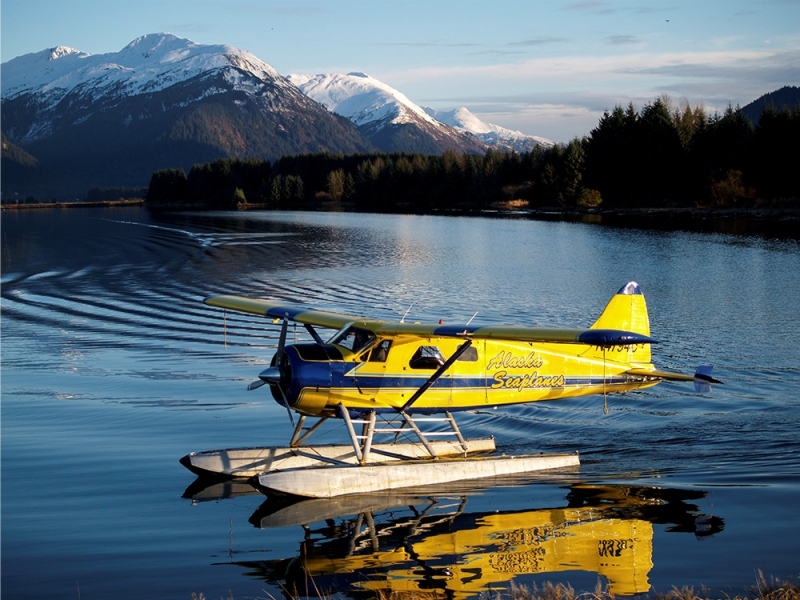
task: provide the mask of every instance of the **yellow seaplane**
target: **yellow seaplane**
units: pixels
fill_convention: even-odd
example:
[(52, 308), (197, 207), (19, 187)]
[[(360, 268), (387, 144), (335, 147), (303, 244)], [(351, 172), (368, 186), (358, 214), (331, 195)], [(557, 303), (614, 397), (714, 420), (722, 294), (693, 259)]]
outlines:
[[(495, 450), (493, 438), (465, 439), (453, 416), (461, 411), (648, 388), (664, 380), (693, 381), (700, 392), (719, 382), (711, 376), (711, 367), (700, 366), (693, 376), (659, 369), (652, 365), (650, 328), (646, 303), (638, 284), (630, 281), (614, 295), (596, 322), (588, 328), (556, 328), (521, 326), (462, 324), (391, 322), (230, 295), (212, 296), (203, 301), (210, 306), (258, 315), (282, 323), (276, 355), (248, 389), (268, 386), (277, 402), (299, 417), (288, 447), (226, 449), (192, 453), (182, 458), (181, 463), (196, 474), (253, 478), (251, 483), (268, 491), (311, 497), (326, 497), (436, 484), (440, 482), (518, 474), (524, 472), (578, 466), (579, 460), (576, 454), (539, 454), (510, 457), (490, 454)], [(350, 442), (340, 445), (310, 445), (307, 440), (329, 419), (344, 423)], [(302, 323), (313, 341), (286, 344), (288, 322)], [(325, 342), (318, 328), (336, 330)]]

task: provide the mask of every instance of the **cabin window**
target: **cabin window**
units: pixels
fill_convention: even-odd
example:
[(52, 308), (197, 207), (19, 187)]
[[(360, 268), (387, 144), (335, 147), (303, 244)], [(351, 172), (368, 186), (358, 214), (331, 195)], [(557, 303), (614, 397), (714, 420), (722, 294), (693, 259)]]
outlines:
[(415, 369), (438, 369), (445, 361), (441, 353), (437, 347), (433, 346), (420, 346), (409, 361), (410, 368)]
[(370, 362), (385, 362), (387, 359), (388, 353), (391, 346), (391, 340), (383, 340), (376, 346), (371, 350), (368, 360)]
[(331, 344), (335, 344), (345, 349), (356, 353), (364, 349), (376, 339), (375, 334), (369, 330), (351, 326), (337, 333), (330, 341)]
[(465, 350), (457, 360), (465, 362), (478, 362), (478, 354), (477, 349), (473, 346), (471, 346)]

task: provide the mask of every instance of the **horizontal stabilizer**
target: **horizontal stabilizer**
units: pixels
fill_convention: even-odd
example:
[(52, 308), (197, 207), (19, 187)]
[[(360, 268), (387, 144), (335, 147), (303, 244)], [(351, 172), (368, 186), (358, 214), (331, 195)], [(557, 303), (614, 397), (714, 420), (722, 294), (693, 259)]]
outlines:
[(697, 369), (694, 376), (694, 380), (695, 388), (698, 393), (709, 393), (711, 390), (711, 384), (721, 384), (722, 382), (712, 377), (711, 374), (713, 370), (713, 366), (704, 366), (700, 365)]
[(635, 368), (627, 370), (624, 374), (658, 378), (675, 381), (693, 381), (697, 392), (702, 393), (706, 393), (710, 392), (710, 384), (719, 384), (723, 383), (710, 375), (714, 368), (710, 366), (699, 366), (694, 375), (684, 374), (665, 370), (641, 368)]
[(678, 381), (694, 381), (694, 376), (675, 372), (657, 369), (634, 368), (626, 371), (624, 374), (658, 378), (667, 380)]

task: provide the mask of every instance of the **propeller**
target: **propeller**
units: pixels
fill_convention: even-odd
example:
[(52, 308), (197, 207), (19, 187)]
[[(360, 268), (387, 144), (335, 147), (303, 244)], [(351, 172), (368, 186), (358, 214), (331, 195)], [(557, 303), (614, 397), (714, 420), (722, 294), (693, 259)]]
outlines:
[(288, 317), (284, 316), (280, 333), (277, 351), (273, 359), (273, 364), (269, 367), (263, 370), (259, 375), (259, 380), (255, 381), (248, 385), (248, 391), (256, 389), (266, 384), (270, 385), (273, 389), (277, 389), (281, 398), (281, 402), (286, 408), (293, 427), (294, 423), (292, 412), (285, 394), (281, 385), (283, 373), (281, 363), (285, 355), (284, 350), (288, 326)]

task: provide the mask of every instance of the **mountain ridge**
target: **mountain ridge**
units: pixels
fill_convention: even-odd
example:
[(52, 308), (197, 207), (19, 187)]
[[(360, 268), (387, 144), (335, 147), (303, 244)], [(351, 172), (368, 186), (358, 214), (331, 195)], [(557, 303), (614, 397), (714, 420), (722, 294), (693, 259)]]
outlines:
[(440, 153), (448, 149), (480, 153), (485, 152), (485, 146), (479, 139), (467, 132), (450, 127), (433, 118), (399, 91), (361, 72), (353, 72), (346, 74), (288, 75), (287, 80), (296, 85), (301, 91), (333, 112), (351, 120), (363, 135), (380, 150), (388, 152), (397, 151)]
[[(118, 52), (91, 54), (63, 45), (21, 56), (2, 64), (3, 132), (9, 142), (38, 160), (35, 177), (12, 158), (20, 153), (3, 153), (3, 190), (18, 186), (25, 193), (74, 195), (94, 186), (143, 186), (155, 170), (176, 167), (188, 171), (193, 164), (224, 158), (258, 158), (274, 160), (284, 155), (321, 152), (350, 153), (378, 151), (440, 154), (445, 151), (483, 153), (487, 147), (477, 137), (438, 122), (406, 98), (398, 115), (375, 111), (357, 124), (319, 103), (261, 59), (231, 46), (201, 44), (166, 33), (139, 36)], [(369, 85), (392, 91), (387, 97), (401, 95), (375, 79)]]
[(399, 127), (404, 124), (415, 123), (420, 129), (429, 130), (433, 137), (453, 138), (455, 132), (477, 139), (483, 146), (483, 150), (490, 147), (501, 150), (529, 151), (538, 145), (551, 148), (555, 143), (545, 138), (529, 135), (484, 122), (471, 113), (466, 107), (460, 107), (450, 111), (436, 111), (431, 108), (418, 106), (396, 89), (362, 72), (353, 72), (345, 74), (332, 73), (313, 75), (290, 74), (286, 78), (312, 98), (334, 112), (350, 119), (374, 142), (384, 127)]
[(500, 150), (512, 150), (520, 153), (532, 151), (537, 145), (547, 148), (553, 147), (555, 142), (546, 138), (526, 134), (482, 121), (465, 107), (460, 107), (447, 111), (437, 111), (429, 107), (423, 107), (427, 113), (438, 120), (456, 129), (468, 132), (474, 135), (487, 145)]
[(9, 191), (9, 185), (24, 188), (23, 192), (49, 195), (85, 193), (90, 187), (147, 185), (153, 172), (166, 168), (189, 168), (194, 164), (227, 157), (276, 159), (283, 155), (316, 152), (354, 153), (376, 150), (350, 122), (315, 103), (265, 62), (232, 47), (201, 45), (166, 33), (139, 37), (117, 53), (92, 55), (62, 46), (26, 55), (3, 64), (2, 77), (3, 132), (11, 142), (39, 160), (36, 178), (4, 157), (3, 192)]
[[(440, 154), (447, 150), (481, 154), (489, 148), (527, 152), (539, 146), (552, 147), (553, 141), (483, 122), (464, 106), (446, 112), (416, 105), (398, 90), (363, 73), (283, 76), (265, 61), (232, 46), (200, 44), (168, 33), (141, 35), (118, 52), (94, 55), (66, 46), (57, 46), (12, 59), (2, 65), (3, 195), (76, 196), (93, 187), (145, 186), (155, 171), (168, 168), (190, 169), (193, 165), (223, 158), (256, 158), (270, 160), (306, 153), (358, 154), (378, 151)], [(741, 109), (757, 111), (767, 103), (780, 104), (798, 97), (798, 88), (787, 86), (760, 98)]]

